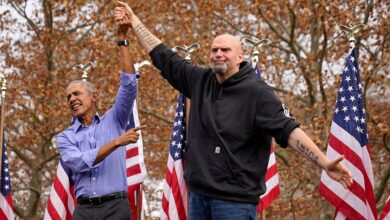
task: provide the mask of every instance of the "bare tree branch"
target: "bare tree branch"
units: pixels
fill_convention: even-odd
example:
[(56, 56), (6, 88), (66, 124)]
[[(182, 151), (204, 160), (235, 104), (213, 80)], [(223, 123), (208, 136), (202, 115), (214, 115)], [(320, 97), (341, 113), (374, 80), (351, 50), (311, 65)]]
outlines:
[(55, 159), (60, 157), (60, 154), (58, 153), (56, 153), (47, 158), (43, 161), (42, 161), (40, 166), (42, 167), (46, 165), (48, 163)]
[[(31, 27), (35, 33), (38, 39), (42, 42), (42, 39), (41, 39), (39, 27), (27, 16), (25, 9), (21, 9), (14, 1), (10, 1), (11, 5), (16, 11), (16, 12), (24, 18), (25, 18), (28, 23)], [(27, 1), (26, 1), (25, 6), (26, 8), (27, 3)]]
[(32, 166), (32, 162), (30, 158), (25, 155), (19, 148), (16, 148), (10, 147), (13, 152), (22, 160), (30, 167)]
[(293, 197), (296, 192), (299, 188), (302, 182), (300, 179), (297, 185), (292, 192), (290, 196), (290, 201), (291, 207), (293, 218), (293, 220), (297, 219), (296, 218), (295, 213), (295, 205), (294, 207), (295, 202), (293, 201)]
[(384, 193), (384, 191), (386, 188), (388, 181), (390, 177), (390, 167), (388, 167), (383, 178), (380, 183), (379, 187), (377, 189), (375, 196), (375, 202), (378, 203), (381, 199)]
[(148, 114), (153, 116), (161, 120), (170, 124), (172, 124), (175, 122), (169, 119), (167, 119), (167, 118), (157, 114), (158, 113), (153, 112), (149, 110), (143, 109), (139, 109), (140, 112)]
[(222, 20), (233, 28), (237, 31), (243, 34), (250, 36), (256, 37), (256, 36), (252, 34), (254, 33), (250, 33), (242, 30), (235, 25), (227, 19), (222, 15), (214, 11), (213, 14), (213, 15)]

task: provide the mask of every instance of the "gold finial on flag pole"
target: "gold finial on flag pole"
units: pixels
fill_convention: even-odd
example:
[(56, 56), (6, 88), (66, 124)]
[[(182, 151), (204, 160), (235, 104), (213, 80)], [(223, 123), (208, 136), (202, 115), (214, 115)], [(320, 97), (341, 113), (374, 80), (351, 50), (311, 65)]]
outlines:
[(145, 60), (139, 63), (134, 64), (134, 68), (137, 79), (138, 78), (140, 77), (139, 69), (144, 66), (147, 65), (151, 65), (151, 63), (149, 61)]
[(340, 25), (339, 28), (343, 33), (348, 35), (349, 39), (350, 49), (354, 48), (355, 46), (356, 39), (355, 38), (356, 35), (363, 30), (367, 29), (366, 28), (366, 25), (362, 24), (358, 24), (360, 25), (353, 26), (351, 25), (348, 27), (344, 25)]
[(87, 64), (80, 64), (73, 66), (73, 68), (71, 69), (77, 70), (77, 69), (82, 71), (82, 79), (83, 81), (87, 81), (88, 75), (87, 70), (92, 66), (92, 62), (88, 62)]
[(271, 44), (272, 42), (272, 41), (266, 38), (259, 40), (257, 38), (251, 39), (247, 38), (243, 38), (242, 41), (243, 44), (247, 46), (253, 47), (253, 54), (251, 60), (253, 65), (254, 64), (258, 62), (259, 48), (263, 46), (264, 45), (266, 46)]
[(186, 54), (185, 59), (188, 61), (192, 60), (191, 59), (191, 55), (196, 49), (200, 48), (200, 44), (196, 43), (191, 44), (193, 45), (187, 46), (186, 45), (180, 46), (175, 46), (171, 49), (175, 52), (179, 52), (180, 51), (185, 53)]

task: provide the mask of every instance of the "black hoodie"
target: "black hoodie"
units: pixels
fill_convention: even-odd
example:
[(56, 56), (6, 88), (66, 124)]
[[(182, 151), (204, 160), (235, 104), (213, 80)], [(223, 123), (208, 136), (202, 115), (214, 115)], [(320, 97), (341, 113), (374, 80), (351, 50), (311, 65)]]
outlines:
[(151, 51), (150, 55), (155, 66), (160, 69), (163, 77), (175, 88), (191, 99), (188, 134), (188, 142), (185, 157), (185, 169), (184, 176), (190, 190), (205, 196), (219, 199), (257, 204), (260, 196), (266, 191), (265, 182), (265, 175), (270, 154), (270, 149), (272, 137), (283, 147), (287, 146), (288, 138), (293, 129), (299, 126), (292, 118), (284, 114), (284, 107), (271, 88), (263, 81), (256, 78), (255, 71), (247, 62), (242, 62), (238, 72), (220, 84), (212, 70), (203, 68), (190, 64), (164, 45), (160, 44)]

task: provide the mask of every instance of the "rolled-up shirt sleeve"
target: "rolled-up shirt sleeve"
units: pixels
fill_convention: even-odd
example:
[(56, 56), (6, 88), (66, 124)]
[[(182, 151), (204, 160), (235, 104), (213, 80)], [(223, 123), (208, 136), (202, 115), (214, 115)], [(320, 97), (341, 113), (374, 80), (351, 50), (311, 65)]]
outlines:
[(75, 141), (70, 140), (65, 133), (62, 133), (57, 136), (56, 142), (59, 149), (60, 155), (64, 163), (74, 172), (89, 172), (92, 167), (98, 167), (100, 163), (94, 166), (94, 162), (96, 159), (99, 148), (83, 151), (79, 150), (74, 142)]
[(135, 99), (137, 95), (137, 85), (136, 74), (129, 74), (124, 72), (120, 72), (120, 76), (121, 82), (115, 101), (114, 107), (113, 108), (114, 116), (114, 120), (118, 121), (121, 128), (125, 128), (126, 125), (132, 113), (133, 104)]

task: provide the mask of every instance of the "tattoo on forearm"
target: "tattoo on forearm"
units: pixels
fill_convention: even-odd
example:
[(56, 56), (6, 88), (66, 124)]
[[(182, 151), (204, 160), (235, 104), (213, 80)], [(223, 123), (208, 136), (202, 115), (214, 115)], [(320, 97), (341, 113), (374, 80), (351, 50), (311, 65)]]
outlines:
[(145, 28), (145, 27), (141, 22), (134, 27), (135, 32), (143, 39), (144, 39), (145, 43), (151, 48), (152, 48), (156, 47), (159, 43), (155, 38), (150, 32), (149, 30)]
[(308, 158), (312, 161), (317, 164), (318, 158), (318, 156), (317, 156), (305, 146), (298, 141), (300, 140), (297, 140), (297, 148)]

